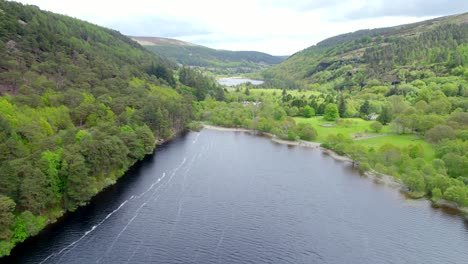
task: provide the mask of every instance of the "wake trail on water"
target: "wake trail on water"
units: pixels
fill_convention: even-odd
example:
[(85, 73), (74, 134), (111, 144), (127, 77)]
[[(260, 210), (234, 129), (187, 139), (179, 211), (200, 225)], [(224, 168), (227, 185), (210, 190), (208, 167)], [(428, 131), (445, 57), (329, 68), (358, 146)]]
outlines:
[(193, 139), (192, 144), (195, 144), (198, 140), (199, 137), (201, 133), (198, 133), (194, 140)]
[[(192, 157), (192, 158), (188, 164), (183, 174), (184, 176), (182, 186), (183, 190), (182, 191), (182, 196), (185, 191), (185, 187), (187, 175), (193, 166), (194, 162), (199, 158), (205, 148), (202, 148), (202, 151), (201, 151)], [(176, 224), (173, 226), (176, 226), (181, 214), (183, 201), (179, 198), (178, 207), (178, 212), (175, 221)], [(126, 263), (130, 263), (131, 259), (135, 256), (136, 253), (140, 248), (142, 244), (142, 240), (140, 239), (139, 243), (136, 249), (132, 252), (131, 256), (127, 259)], [(174, 176), (177, 171), (185, 164), (186, 160), (186, 158), (185, 157), (181, 164), (177, 167), (171, 175), (170, 179)], [(157, 190), (153, 194), (150, 199), (154, 197), (156, 198), (152, 202), (156, 202), (160, 197), (170, 186), (169, 186), (165, 189), (156, 197), (155, 196)], [(172, 181), (168, 180), (167, 182), (161, 185), (162, 186), (167, 186)], [(171, 234), (173, 233), (174, 229), (174, 227), (171, 232)], [(199, 134), (197, 137), (198, 138)]]
[[(155, 199), (151, 202), (156, 202), (158, 199), (168, 188), (165, 188), (163, 191), (159, 192), (159, 195), (156, 196), (158, 193), (158, 190), (164, 187), (168, 186), (174, 176), (177, 172), (185, 163), (187, 159), (188, 158), (184, 157), (183, 161), (177, 166), (171, 174), (168, 180), (156, 188), (151, 196), (144, 202), (143, 202), (135, 212), (135, 214), (124, 227), (119, 233), (113, 241), (111, 245), (106, 252), (97, 262), (98, 263), (110, 253), (121, 236), (127, 229), (130, 225), (136, 218), (139, 214), (141, 210), (144, 206), (148, 204), (149, 201), (155, 197)], [(150, 186), (146, 191), (136, 197), (140, 198), (141, 197), (152, 189), (156, 183), (157, 183), (164, 179), (166, 175), (167, 174), (163, 173), (163, 176), (154, 182), (154, 185)]]
[[(126, 204), (136, 196), (132, 196), (127, 200), (120, 204), (120, 206), (107, 215), (103, 220), (96, 225), (94, 225), (91, 229), (87, 231), (77, 240), (73, 242), (58, 252), (54, 253), (51, 254), (42, 261), (41, 260), (40, 264), (44, 263), (50, 259), (63, 253), (69, 249), (71, 250), (82, 240), (92, 232), (98, 227), (104, 223), (108, 218), (118, 211)], [(65, 254), (61, 256), (63, 257)]]
[[(160, 182), (166, 177), (165, 171), (162, 176), (152, 183), (149, 188), (142, 193), (138, 195), (133, 195), (128, 199), (121, 203), (116, 209), (111, 212), (102, 220), (98, 224), (93, 226), (90, 230), (86, 231), (80, 238), (74, 241), (59, 251), (51, 254), (41, 261), (40, 264), (44, 263), (53, 258), (57, 256), (61, 255), (59, 261), (69, 252), (75, 248), (78, 244), (81, 241), (94, 231), (113, 215), (117, 212), (131, 200), (134, 199), (138, 199), (142, 197), (149, 192)], [(155, 196), (160, 187), (167, 186), (172, 180), (172, 179), (177, 172), (185, 163), (188, 158), (184, 157), (183, 161), (175, 168), (170, 177), (168, 181), (163, 184), (158, 186), (153, 193), (150, 198), (140, 205), (135, 214), (120, 232), (112, 244), (112, 245), (108, 251), (106, 251), (106, 256), (112, 249), (115, 243), (125, 231), (132, 222), (133, 222), (140, 212), (140, 211), (148, 202), (151, 199)], [(157, 201), (160, 196), (159, 194), (153, 201)], [(200, 134), (198, 134), (196, 138), (194, 143), (197, 141)], [(193, 164), (194, 159), (192, 159), (191, 164)], [(97, 261), (99, 263), (102, 258)]]
[[(171, 184), (172, 182), (173, 177), (175, 176), (177, 172), (185, 163), (187, 159), (185, 156), (182, 162), (179, 166), (175, 168), (173, 172), (171, 174), (167, 182), (164, 183), (164, 186), (167, 186)], [(152, 201), (155, 202), (159, 196)], [(166, 187), (165, 191), (167, 189)], [(154, 195), (153, 196), (154, 198)]]
[[(118, 211), (126, 204), (131, 200), (135, 198), (138, 199), (145, 195), (147, 193), (154, 188), (155, 185), (165, 178), (166, 174), (167, 173), (163, 172), (163, 175), (150, 185), (150, 186), (147, 190), (142, 193), (138, 195), (133, 195), (127, 200), (122, 203), (118, 208), (114, 210), (110, 213), (100, 222), (89, 230), (85, 232), (85, 234), (77, 240), (73, 242), (58, 252), (54, 253), (53, 253), (46, 258), (42, 261), (41, 260), (40, 264), (44, 263), (50, 259), (63, 253), (65, 253), (60, 257), (59, 261), (70, 251), (74, 249), (81, 240), (82, 240), (98, 227), (101, 225), (115, 213)], [(144, 205), (148, 204), (146, 202), (142, 204), (139, 209), (141, 209)], [(157, 187), (156, 191), (159, 189)], [(133, 221), (134, 219), (130, 220)]]
[(165, 178), (166, 174), (164, 171), (163, 175), (150, 185), (150, 187), (145, 191), (139, 195), (136, 196), (137, 200), (138, 199), (143, 196), (151, 190), (152, 190), (155, 185)]

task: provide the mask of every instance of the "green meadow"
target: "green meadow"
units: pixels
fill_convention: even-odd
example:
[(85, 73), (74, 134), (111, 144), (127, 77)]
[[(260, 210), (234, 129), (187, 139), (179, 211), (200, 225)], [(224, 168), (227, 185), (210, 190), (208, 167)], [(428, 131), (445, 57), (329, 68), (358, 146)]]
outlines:
[(318, 135), (315, 141), (320, 142), (326, 141), (327, 137), (332, 134), (342, 134), (347, 135), (354, 139), (359, 144), (377, 149), (385, 144), (389, 143), (398, 147), (403, 148), (412, 145), (420, 144), (423, 147), (425, 155), (425, 159), (429, 161), (433, 159), (435, 151), (432, 146), (417, 135), (409, 134), (398, 134), (391, 132), (389, 126), (385, 126), (378, 134), (370, 128), (370, 124), (375, 121), (368, 121), (358, 118), (344, 118), (335, 123), (335, 122), (326, 121), (321, 117), (306, 118), (300, 117), (294, 118), (297, 123), (307, 123), (312, 125), (317, 131)]

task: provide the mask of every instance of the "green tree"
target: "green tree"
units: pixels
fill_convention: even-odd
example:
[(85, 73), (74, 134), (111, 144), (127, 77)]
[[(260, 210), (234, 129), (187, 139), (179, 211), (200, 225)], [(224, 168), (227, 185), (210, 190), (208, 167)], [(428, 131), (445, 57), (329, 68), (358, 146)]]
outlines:
[(309, 118), (313, 116), (315, 116), (315, 110), (311, 107), (308, 105), (306, 105), (303, 110), (303, 116), (307, 118)]
[(328, 121), (336, 121), (336, 120), (339, 116), (339, 114), (337, 106), (334, 104), (328, 104), (325, 109), (324, 115), (324, 119)]
[(60, 174), (65, 180), (66, 201), (68, 209), (73, 210), (80, 204), (88, 200), (97, 192), (95, 178), (89, 176), (89, 170), (85, 162), (85, 158), (80, 154), (79, 146), (71, 145), (64, 149), (61, 167)]
[(446, 153), (442, 158), (447, 168), (448, 173), (451, 177), (456, 178), (460, 176), (464, 176), (468, 175), (468, 158), (465, 156), (458, 155), (454, 153)]
[(452, 128), (448, 126), (444, 125), (438, 125), (426, 132), (426, 138), (429, 142), (434, 143), (438, 143), (444, 139), (453, 139), (457, 136), (456, 135)]
[(376, 132), (377, 133), (378, 133), (382, 130), (383, 126), (380, 122), (374, 122), (370, 124), (370, 128)]
[(414, 145), (410, 145), (408, 149), (408, 155), (412, 158), (414, 159), (419, 158), (423, 158), (425, 153), (424, 154), (424, 149), (421, 144), (418, 144)]
[(12, 235), (10, 229), (10, 227), (12, 227), (14, 223), (14, 214), (13, 214), (16, 205), (14, 201), (8, 197), (4, 195), (0, 195), (0, 240), (8, 240), (11, 236)]
[(361, 105), (360, 109), (360, 113), (361, 113), (367, 116), (368, 115), (370, 114), (370, 107), (369, 100), (365, 100), (365, 102)]
[(466, 186), (450, 186), (444, 193), (444, 198), (450, 201), (452, 201), (462, 206), (468, 206), (468, 201), (467, 190)]
[(443, 195), (440, 189), (438, 188), (434, 188), (433, 190), (432, 188), (431, 194), (433, 199), (436, 200), (440, 200), (443, 196)]
[(55, 195), (51, 187), (50, 188), (50, 183), (46, 177), (39, 168), (35, 167), (29, 163), (25, 163), (20, 169), (19, 173), (20, 173), (22, 180), (20, 187), (20, 206), (34, 213), (39, 214), (41, 213), (49, 206), (55, 201)]
[(315, 130), (311, 124), (302, 123), (298, 125), (298, 131), (300, 139), (310, 141), (314, 140), (317, 136), (318, 135), (316, 130)]
[(403, 177), (403, 181), (408, 187), (411, 191), (418, 192), (425, 192), (426, 185), (424, 179), (424, 177), (418, 172), (413, 172)]
[(380, 155), (380, 159), (384, 165), (389, 166), (396, 164), (399, 160), (400, 162), (401, 154), (401, 150), (397, 147), (391, 144), (387, 143), (379, 148), (378, 152)]
[(346, 102), (343, 96), (340, 96), (338, 107), (339, 116), (341, 117), (345, 117), (346, 109), (347, 109)]
[(391, 110), (389, 106), (384, 106), (382, 109), (382, 111), (377, 118), (377, 122), (378, 121), (384, 125), (387, 125), (390, 121), (391, 123), (392, 117)]
[(368, 150), (365, 146), (358, 144), (350, 144), (346, 146), (345, 151), (348, 156), (353, 160), (353, 167), (354, 165), (358, 165), (362, 162), (366, 162), (367, 158)]

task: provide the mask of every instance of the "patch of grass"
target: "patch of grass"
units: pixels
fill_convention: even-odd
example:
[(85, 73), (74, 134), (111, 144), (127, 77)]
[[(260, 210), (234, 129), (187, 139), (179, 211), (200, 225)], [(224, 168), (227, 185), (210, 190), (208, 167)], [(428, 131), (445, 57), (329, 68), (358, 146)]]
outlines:
[(380, 137), (365, 139), (357, 141), (358, 143), (368, 147), (372, 147), (377, 149), (383, 145), (389, 143), (396, 146), (400, 148), (406, 147), (410, 145), (414, 145), (419, 144), (423, 147), (426, 161), (430, 161), (433, 160), (435, 155), (435, 151), (433, 147), (428, 143), (416, 135), (404, 134), (405, 135), (395, 134), (389, 134)]
[[(352, 137), (352, 138), (357, 137), (359, 133), (365, 133), (366, 136), (370, 136), (382, 134), (386, 133), (389, 131), (388, 127), (384, 127), (380, 133), (375, 133), (371, 130), (370, 125), (373, 121), (368, 121), (358, 118), (343, 118), (337, 123), (324, 120), (322, 117), (305, 118), (299, 117), (294, 118), (297, 123), (306, 123), (310, 124), (317, 130), (318, 136), (316, 140), (318, 142), (324, 142), (330, 134), (336, 134), (340, 133)], [(332, 125), (334, 126), (327, 126)]]
[[(358, 118), (346, 118), (342, 119), (337, 123), (324, 120), (322, 117), (305, 118), (299, 117), (294, 118), (297, 123), (310, 123), (317, 131), (318, 135), (315, 141), (320, 142), (324, 142), (330, 134), (337, 134), (339, 133), (350, 136), (352, 138), (357, 139), (356, 143), (377, 149), (383, 145), (389, 143), (398, 147), (403, 148), (412, 145), (420, 144), (424, 148), (425, 159), (429, 161), (433, 160), (436, 152), (432, 146), (417, 135), (407, 134), (399, 135), (391, 132), (388, 126), (384, 126), (382, 130), (378, 133), (376, 133), (370, 128), (370, 124), (375, 121), (368, 121)], [(368, 138), (359, 139), (359, 137), (370, 137)], [(329, 124), (334, 126), (326, 126)]]

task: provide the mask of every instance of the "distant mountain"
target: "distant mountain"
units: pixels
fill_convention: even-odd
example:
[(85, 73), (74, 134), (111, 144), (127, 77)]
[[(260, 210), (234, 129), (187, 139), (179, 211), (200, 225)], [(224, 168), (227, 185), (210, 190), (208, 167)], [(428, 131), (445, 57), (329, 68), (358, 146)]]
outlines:
[(195, 44), (173, 39), (154, 37), (130, 37), (134, 40), (156, 54), (175, 61), (183, 65), (192, 66), (197, 66), (209, 71), (222, 74), (229, 74), (248, 73), (264, 69), (284, 61), (285, 56), (273, 56), (265, 53), (253, 51), (238, 51), (218, 50)]
[(352, 33), (343, 34), (326, 39), (317, 44), (295, 54), (290, 57), (285, 61), (261, 73), (266, 80), (277, 80), (276, 85), (281, 84), (293, 88), (299, 85), (320, 84), (329, 83), (334, 86), (350, 86), (358, 84), (362, 86), (367, 79), (376, 79), (383, 82), (397, 83), (403, 81), (410, 72), (427, 70), (437, 75), (446, 74), (456, 67), (468, 64), (468, 13), (443, 17), (416, 23), (386, 28), (360, 30)]

